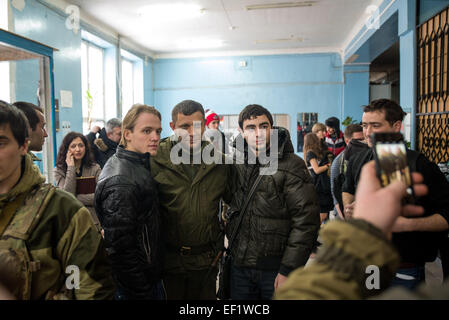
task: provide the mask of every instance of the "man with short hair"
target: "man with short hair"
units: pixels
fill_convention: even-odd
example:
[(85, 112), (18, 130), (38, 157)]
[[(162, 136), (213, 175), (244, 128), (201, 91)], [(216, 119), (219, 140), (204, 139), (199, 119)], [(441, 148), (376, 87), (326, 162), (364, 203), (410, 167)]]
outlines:
[(41, 159), (36, 156), (32, 153), (30, 151), (38, 152), (42, 151), (43, 144), (45, 143), (45, 139), (48, 135), (45, 127), (46, 125), (44, 116), (42, 108), (39, 107), (31, 103), (20, 101), (13, 103), (13, 105), (23, 112), (28, 120), (29, 126), (29, 131), (30, 143), (28, 149), (33, 161), (41, 161)]
[(89, 211), (70, 194), (49, 184), (45, 184), (45, 180), (27, 153), (29, 127), (24, 114), (15, 107), (0, 100), (0, 252), (0, 265), (5, 268), (1, 271), (11, 273), (11, 282), (18, 284), (9, 289), (16, 298), (21, 300), (62, 299), (109, 299), (113, 297), (114, 287), (106, 257), (103, 241), (91, 218)]
[[(156, 156), (151, 158), (151, 164), (152, 174), (158, 185), (165, 249), (164, 282), (168, 300), (199, 299), (216, 300), (216, 278), (218, 270), (214, 264), (215, 259), (223, 247), (224, 236), (220, 229), (218, 218), (219, 204), (221, 198), (228, 202), (231, 193), (227, 191), (227, 181), (231, 173), (230, 166), (214, 163), (205, 163), (202, 154), (203, 150), (210, 145), (207, 141), (201, 141), (205, 128), (205, 113), (201, 104), (191, 100), (186, 100), (177, 104), (172, 111), (172, 119), (170, 126), (175, 134), (162, 140)], [(179, 163), (175, 161), (180, 154), (188, 155)]]
[(341, 194), (344, 175), (346, 171), (350, 153), (351, 155), (368, 147), (364, 142), (363, 129), (359, 124), (351, 124), (346, 127), (344, 134), (345, 142), (347, 146), (334, 160), (332, 163), (330, 176), (331, 184), (331, 188), (335, 209), (338, 215), (342, 219), (344, 220), (342, 196)]
[(140, 299), (153, 300), (161, 300), (165, 298), (161, 280), (162, 256), (159, 204), (156, 184), (151, 176), (150, 163), (150, 158), (156, 155), (160, 139), (161, 127), (161, 115), (155, 108), (145, 105), (136, 104), (128, 112), (123, 121), (123, 136), (115, 154), (110, 158), (101, 172), (95, 194), (95, 208), (99, 219), (104, 230), (104, 237), (117, 287), (116, 300)]
[[(97, 126), (91, 129), (91, 131), (86, 137), (92, 146), (93, 152), (97, 163), (103, 168), (107, 161), (111, 156), (115, 154), (118, 144), (121, 138), (121, 129), (122, 121), (117, 118), (112, 118), (107, 122), (105, 127), (101, 129)], [(97, 139), (97, 134), (100, 136)]]
[[(394, 283), (406, 286), (413, 289), (424, 277), (424, 263), (436, 260), (438, 245), (442, 242), (442, 238), (447, 235), (449, 216), (449, 183), (436, 165), (419, 152), (407, 149), (408, 166), (412, 171), (416, 171), (422, 174), (424, 178), (424, 183), (429, 187), (429, 194), (418, 201), (425, 209), (425, 213), (423, 217), (413, 219), (402, 217), (398, 218), (393, 228), (393, 242), (401, 255), (401, 265)], [(405, 113), (397, 103), (388, 99), (373, 100), (370, 105), (364, 107), (364, 112), (362, 118), (363, 133), (366, 140), (371, 148), (357, 154), (349, 162), (343, 187), (343, 200), (346, 216), (351, 216), (354, 205), (354, 197), (362, 166), (369, 161), (374, 159), (372, 133), (399, 133), (402, 127), (402, 123)]]
[[(233, 184), (233, 197), (229, 211), (238, 213), (227, 218), (227, 236), (230, 241), (230, 250), (232, 259), (230, 296), (235, 300), (271, 299), (274, 291), (281, 286), (291, 271), (306, 264), (316, 241), (320, 224), (318, 199), (312, 179), (303, 160), (295, 154), (288, 130), (281, 127), (274, 127), (271, 112), (259, 105), (247, 105), (239, 115), (239, 129), (241, 136), (236, 139), (236, 157), (240, 156), (244, 161), (243, 165), (235, 162), (236, 180)], [(277, 169), (269, 173), (264, 171), (276, 161)], [(239, 147), (238, 139), (245, 139)], [(254, 190), (252, 197), (247, 200), (252, 190)], [(263, 158), (269, 153), (268, 159)]]
[(334, 156), (338, 156), (344, 149), (346, 145), (345, 144), (344, 138), (343, 134), (340, 129), (340, 122), (338, 118), (334, 117), (329, 117), (325, 122), (327, 133), (326, 131), (325, 141), (328, 147), (328, 149)]

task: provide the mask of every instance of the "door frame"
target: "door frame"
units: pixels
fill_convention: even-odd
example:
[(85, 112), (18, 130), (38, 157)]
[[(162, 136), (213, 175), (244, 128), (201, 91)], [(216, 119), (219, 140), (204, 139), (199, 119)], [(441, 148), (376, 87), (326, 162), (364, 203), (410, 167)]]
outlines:
[[(13, 33), (0, 28), (0, 42), (13, 46), (17, 48), (37, 54), (48, 59), (49, 66), (47, 68), (40, 66), (40, 76), (45, 79), (46, 99), (50, 99), (51, 130), (50, 130), (52, 142), (51, 150), (47, 150), (53, 154), (47, 156), (47, 161), (52, 161), (50, 167), (56, 163), (57, 148), (56, 139), (55, 95), (54, 86), (54, 62), (53, 53), (58, 50), (38, 42)], [(44, 66), (46, 63), (46, 59), (44, 59)], [(47, 72), (41, 72), (47, 70)]]

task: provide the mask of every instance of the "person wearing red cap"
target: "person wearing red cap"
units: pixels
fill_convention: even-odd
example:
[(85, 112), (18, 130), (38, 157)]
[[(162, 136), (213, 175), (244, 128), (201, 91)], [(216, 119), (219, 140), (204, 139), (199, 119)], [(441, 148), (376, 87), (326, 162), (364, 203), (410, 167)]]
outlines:
[[(217, 113), (216, 113), (210, 109), (206, 109), (205, 112), (206, 126), (206, 130), (203, 136), (214, 145), (216, 149), (217, 149), (224, 153), (225, 151), (225, 136), (223, 132), (219, 130), (220, 119)], [(221, 138), (221, 146), (219, 140), (216, 138), (220, 136)], [(217, 134), (218, 131), (218, 136)]]
[(218, 130), (220, 120), (218, 114), (213, 111), (209, 109), (206, 109), (205, 113), (206, 123), (206, 127), (210, 128), (208, 129)]

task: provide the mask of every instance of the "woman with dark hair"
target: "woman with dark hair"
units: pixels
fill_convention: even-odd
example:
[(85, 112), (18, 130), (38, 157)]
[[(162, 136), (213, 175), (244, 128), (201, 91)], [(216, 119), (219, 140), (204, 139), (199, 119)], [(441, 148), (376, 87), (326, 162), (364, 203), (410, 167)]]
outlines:
[(318, 195), (320, 206), (320, 218), (321, 222), (326, 220), (329, 212), (333, 209), (333, 202), (330, 184), (329, 170), (334, 156), (328, 151), (323, 151), (322, 144), (318, 136), (314, 133), (309, 133), (305, 136), (304, 147), (304, 154), (306, 159), (306, 163), (313, 178), (316, 190)]
[(100, 224), (94, 209), (94, 199), (96, 183), (101, 172), (101, 168), (94, 160), (89, 143), (85, 136), (80, 133), (74, 132), (70, 132), (65, 136), (59, 149), (54, 175), (57, 186), (62, 189), (73, 194), (90, 212), (96, 226), (100, 230)]

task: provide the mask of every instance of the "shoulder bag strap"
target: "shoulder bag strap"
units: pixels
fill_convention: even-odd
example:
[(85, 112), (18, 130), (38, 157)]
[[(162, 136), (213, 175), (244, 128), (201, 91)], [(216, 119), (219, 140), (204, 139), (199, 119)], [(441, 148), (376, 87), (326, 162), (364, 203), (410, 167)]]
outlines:
[(231, 247), (232, 243), (233, 243), (241, 225), (242, 220), (248, 206), (248, 205), (254, 194), (256, 189), (260, 182), (262, 178), (262, 176), (259, 170), (259, 174), (250, 191), (247, 198), (246, 198), (241, 213), (240, 211), (239, 219), (237, 225), (237, 226), (234, 232), (231, 236), (229, 240), (228, 247), (228, 251)]

